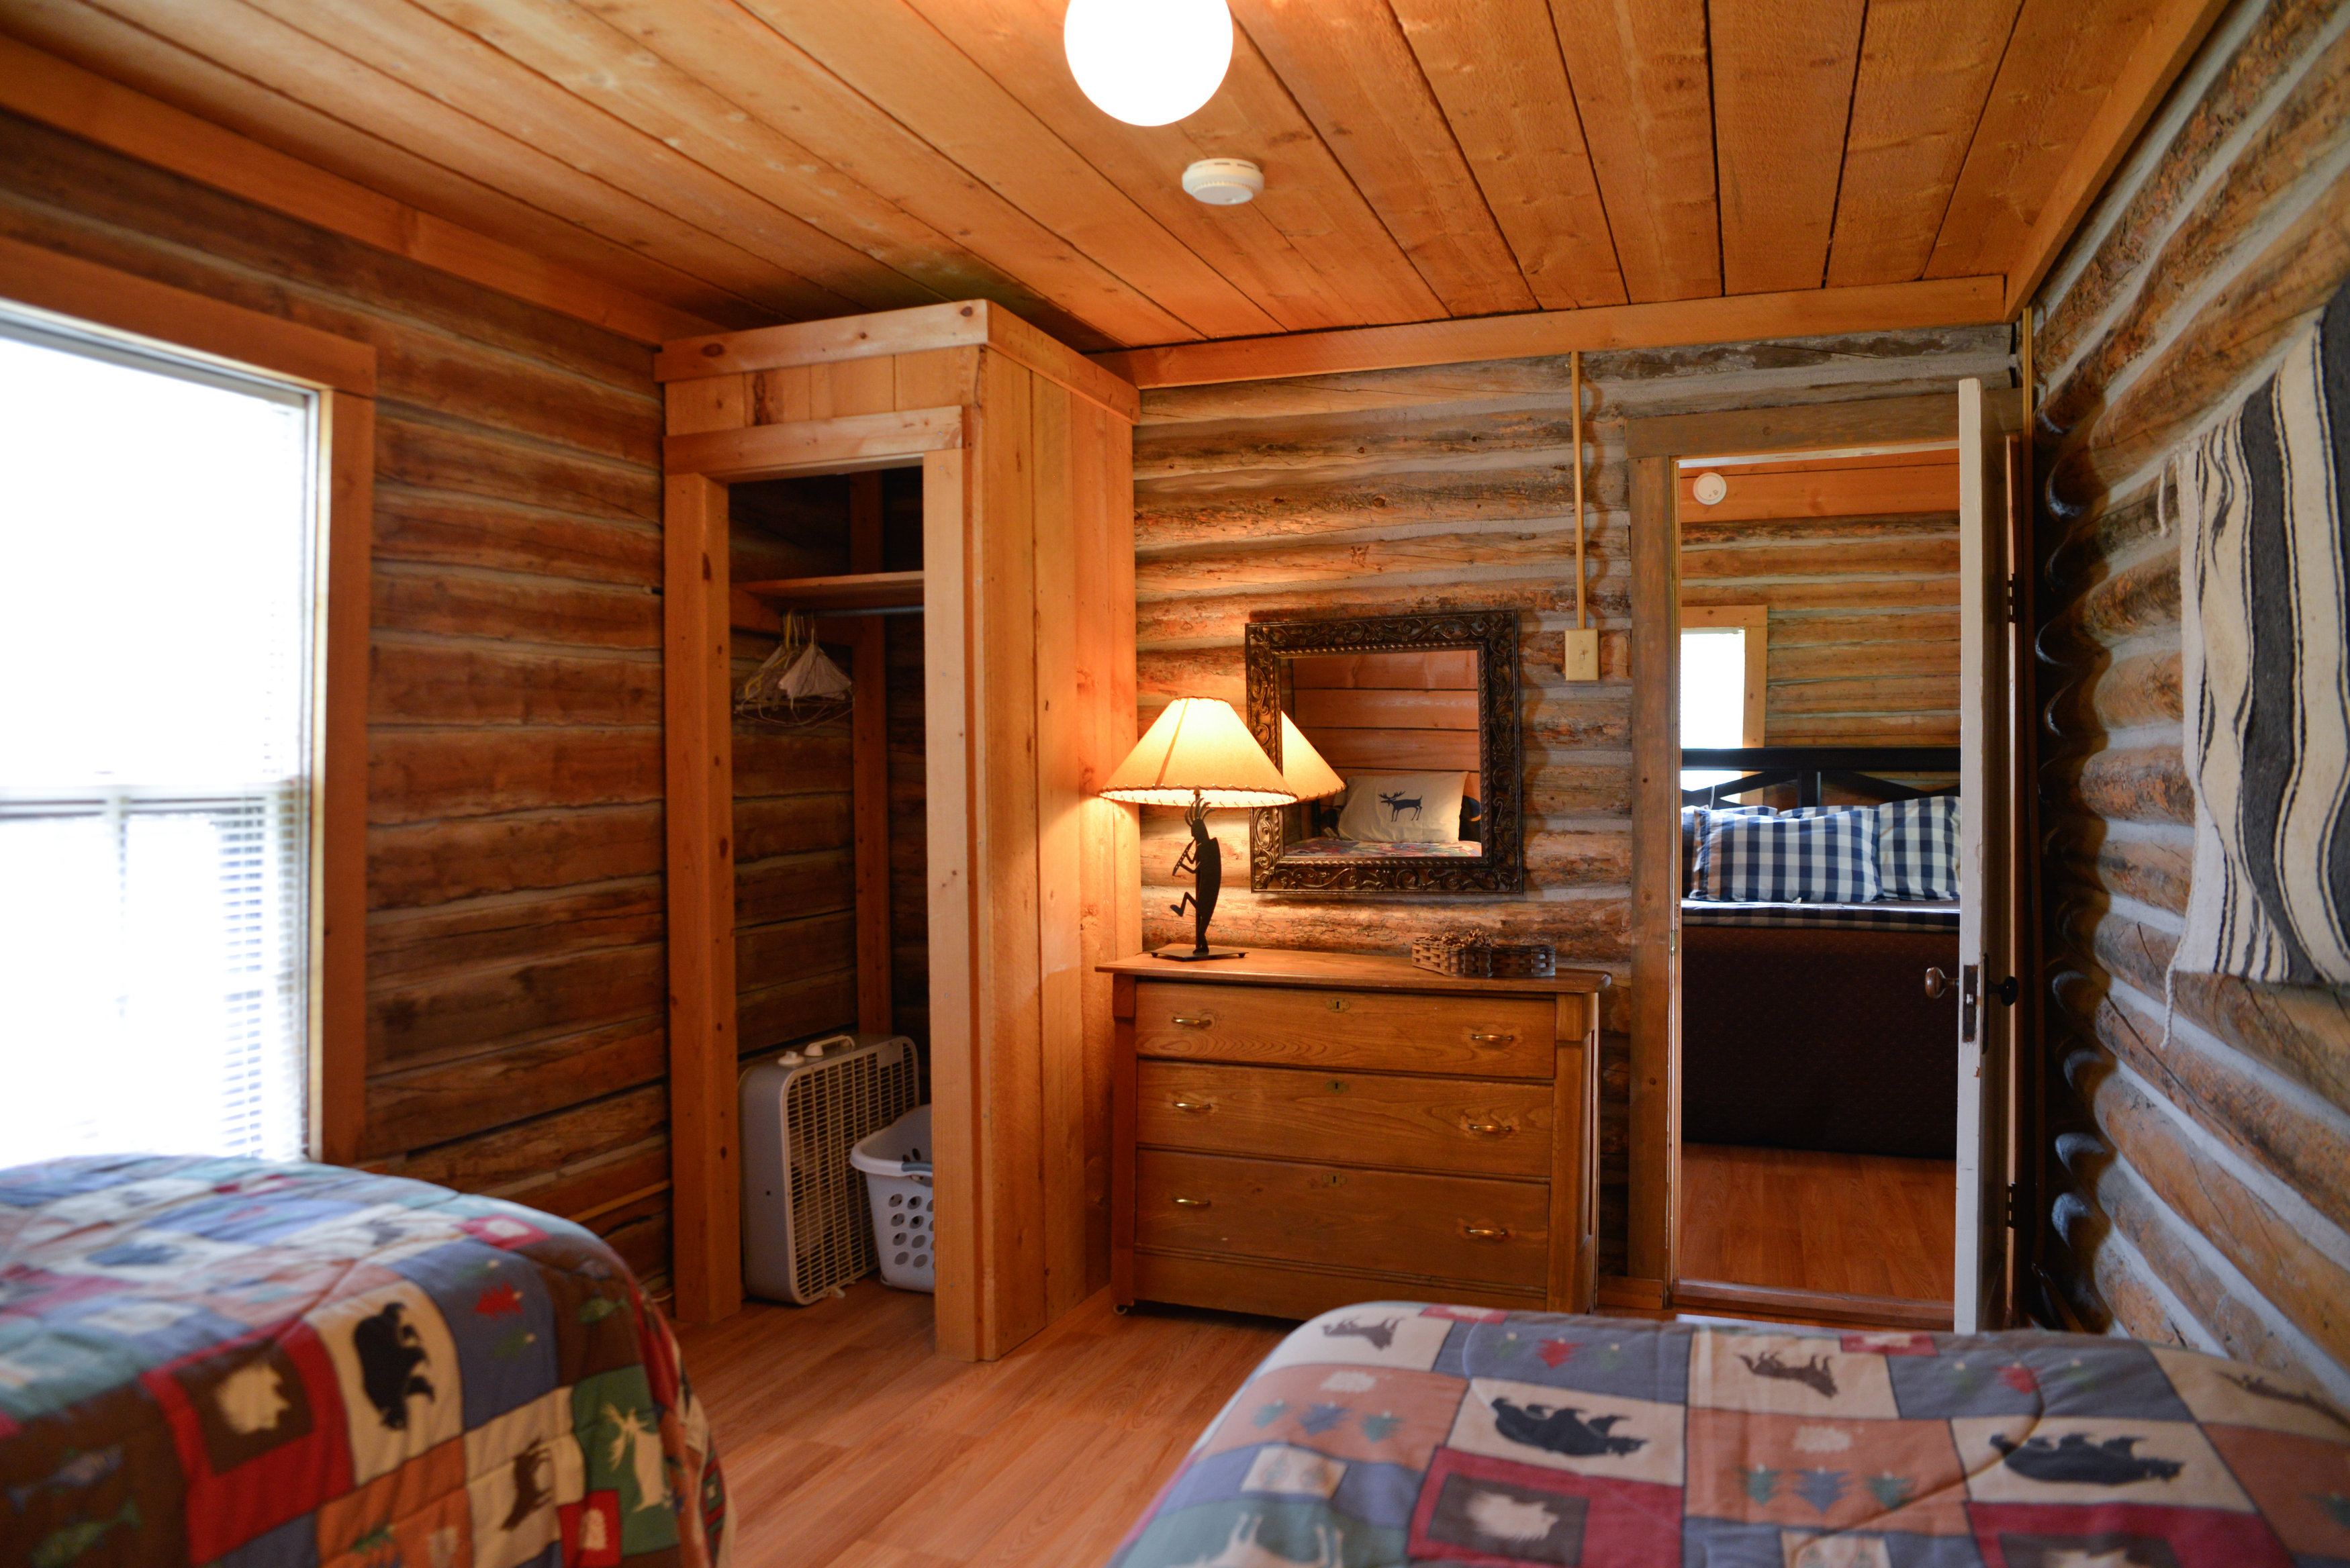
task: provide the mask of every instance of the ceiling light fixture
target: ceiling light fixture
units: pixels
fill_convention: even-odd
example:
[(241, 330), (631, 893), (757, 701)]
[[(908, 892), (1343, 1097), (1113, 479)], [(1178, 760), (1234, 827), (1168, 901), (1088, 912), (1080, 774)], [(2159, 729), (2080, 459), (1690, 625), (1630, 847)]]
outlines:
[(1232, 26), (1226, 0), (1070, 0), (1065, 17), (1065, 49), (1074, 78), (1089, 99), (1107, 113), (1131, 125), (1155, 126), (1171, 123), (1197, 111), (1216, 92), (1229, 67), (1232, 47)]

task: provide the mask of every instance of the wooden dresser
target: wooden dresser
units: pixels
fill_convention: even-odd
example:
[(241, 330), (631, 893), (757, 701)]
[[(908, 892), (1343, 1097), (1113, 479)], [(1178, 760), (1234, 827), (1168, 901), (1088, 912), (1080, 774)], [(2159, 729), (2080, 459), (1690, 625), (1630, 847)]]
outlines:
[(1593, 1300), (1596, 1201), (1597, 993), (1610, 982), (1604, 972), (1569, 971), (1541, 981), (1451, 979), (1397, 958), (1259, 950), (1242, 959), (1181, 964), (1143, 955), (1103, 966), (1114, 983), (1112, 1268), (1117, 1302), (1159, 1301), (1301, 1318), (1361, 1300), (1421, 1299), (1563, 1311), (1587, 1310)]

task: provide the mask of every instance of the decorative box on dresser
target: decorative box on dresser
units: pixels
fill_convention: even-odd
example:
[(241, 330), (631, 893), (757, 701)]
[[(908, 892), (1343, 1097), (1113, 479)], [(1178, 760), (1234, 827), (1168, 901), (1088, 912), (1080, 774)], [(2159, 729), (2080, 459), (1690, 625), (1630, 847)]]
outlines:
[(1256, 950), (1244, 958), (1187, 963), (1142, 955), (1102, 967), (1114, 977), (1112, 1269), (1116, 1302), (1157, 1301), (1301, 1318), (1361, 1300), (1424, 1298), (1493, 1306), (1585, 1311), (1594, 1300), (1598, 992), (1610, 982), (1605, 972), (1568, 971), (1540, 979), (1455, 979), (1399, 958)]

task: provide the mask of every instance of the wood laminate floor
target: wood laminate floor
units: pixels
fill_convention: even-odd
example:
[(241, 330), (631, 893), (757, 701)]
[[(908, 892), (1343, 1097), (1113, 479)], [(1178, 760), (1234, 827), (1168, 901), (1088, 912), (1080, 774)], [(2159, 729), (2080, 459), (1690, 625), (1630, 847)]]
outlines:
[(712, 1414), (736, 1524), (733, 1568), (1097, 1568), (1225, 1400), (1291, 1325), (1261, 1319), (1158, 1308), (1118, 1318), (1103, 1292), (1001, 1362), (972, 1366), (932, 1352), (931, 1300), (866, 1280), (842, 1298), (803, 1309), (754, 1304), (722, 1324), (680, 1328), (686, 1368)]
[(1953, 1289), (1955, 1166), (1947, 1161), (1691, 1144), (1683, 1146), (1679, 1274), (1684, 1278), (1856, 1295), (1949, 1302)]

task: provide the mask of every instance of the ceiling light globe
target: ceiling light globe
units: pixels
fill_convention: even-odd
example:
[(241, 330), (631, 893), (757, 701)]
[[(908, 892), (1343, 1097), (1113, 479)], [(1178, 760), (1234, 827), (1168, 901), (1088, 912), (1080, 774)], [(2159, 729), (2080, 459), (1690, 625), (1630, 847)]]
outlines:
[(1232, 47), (1232, 26), (1226, 0), (1070, 0), (1065, 17), (1065, 50), (1075, 79), (1091, 102), (1116, 119), (1138, 126), (1161, 126), (1182, 119), (1202, 107), (1219, 88), (1229, 66)]

